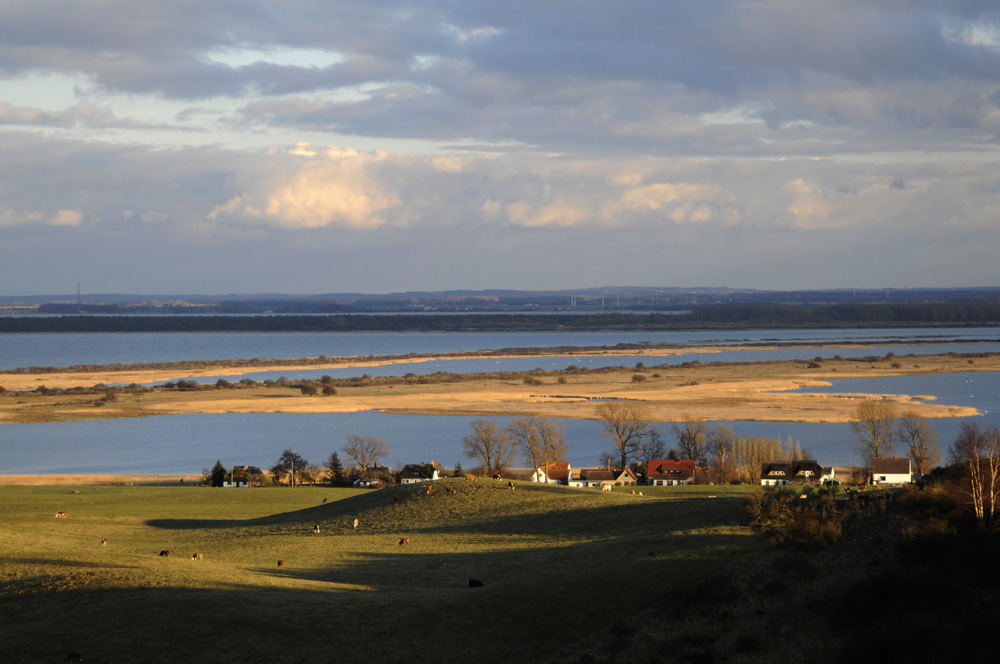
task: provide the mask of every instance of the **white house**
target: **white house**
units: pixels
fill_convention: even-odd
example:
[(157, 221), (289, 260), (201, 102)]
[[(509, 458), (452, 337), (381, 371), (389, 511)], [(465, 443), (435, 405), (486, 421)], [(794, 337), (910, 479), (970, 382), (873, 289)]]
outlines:
[(902, 458), (896, 457), (890, 458), (880, 457), (872, 460), (872, 483), (876, 485), (907, 484), (912, 482), (912, 471), (909, 457)]

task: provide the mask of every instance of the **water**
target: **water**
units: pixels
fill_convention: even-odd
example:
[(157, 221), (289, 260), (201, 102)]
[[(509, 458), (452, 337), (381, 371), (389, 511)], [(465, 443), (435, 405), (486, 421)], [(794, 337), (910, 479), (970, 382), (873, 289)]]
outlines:
[[(923, 330), (825, 330), (638, 333), (331, 333), (30, 334), (0, 335), (0, 368), (197, 360), (436, 353), (522, 347), (613, 346), (619, 343), (651, 342), (725, 345), (770, 343), (869, 343), (872, 347), (824, 349), (788, 347), (771, 350), (754, 349), (663, 357), (636, 355), (607, 358), (573, 356), (440, 361), (362, 368), (371, 375), (444, 371), (458, 372), (563, 368), (571, 364), (584, 367), (674, 364), (689, 361), (746, 361), (824, 357), (950, 352), (998, 352), (1000, 328)], [(473, 418), (372, 413), (180, 415), (121, 420), (0, 426), (0, 473), (124, 473), (187, 474), (212, 466), (217, 461), (270, 467), (287, 447), (321, 466), (350, 434), (374, 435), (387, 441), (393, 450), (387, 462), (395, 468), (413, 462), (434, 460), (450, 468), (460, 461), (468, 467), (476, 462), (463, 457), (461, 442)], [(981, 426), (1000, 426), (1000, 372), (840, 380), (827, 388), (807, 388), (812, 392), (865, 392), (937, 396), (938, 403), (972, 406), (982, 411)], [(729, 422), (737, 434), (796, 439), (824, 465), (848, 465), (852, 460), (849, 425), (760, 422)], [(611, 446), (597, 421), (563, 420), (572, 466), (593, 466)], [(932, 419), (944, 451), (954, 439), (963, 418)], [(301, 377), (356, 376), (359, 369), (305, 371)], [(675, 443), (669, 423), (660, 425), (666, 444)], [(278, 378), (278, 372), (253, 372), (246, 376)]]
[[(849, 356), (894, 352), (898, 354), (932, 352), (913, 345), (913, 351), (886, 343), (900, 341), (906, 344), (934, 344), (988, 340), (995, 346), (1000, 343), (1000, 327), (984, 328), (802, 330), (643, 332), (388, 333), (72, 333), (0, 334), (0, 371), (24, 367), (61, 367), (92, 364), (122, 364), (227, 359), (327, 357), (424, 353), (428, 354), (510, 348), (574, 346), (613, 346), (620, 343), (659, 343), (719, 345), (778, 343), (832, 343), (875, 344), (875, 349), (829, 349), (822, 354)], [(790, 348), (782, 351), (795, 358), (812, 358), (816, 350)]]

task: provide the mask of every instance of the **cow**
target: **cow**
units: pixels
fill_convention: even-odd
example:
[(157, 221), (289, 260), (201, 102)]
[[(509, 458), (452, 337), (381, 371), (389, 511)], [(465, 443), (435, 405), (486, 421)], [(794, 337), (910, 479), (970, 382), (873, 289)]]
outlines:
[(447, 565), (447, 561), (446, 559), (442, 559), (439, 564), (439, 569), (446, 569)]
[(410, 541), (408, 537), (405, 537), (400, 539), (399, 544), (400, 546), (405, 545), (409, 545)]
[(101, 546), (103, 547), (107, 546), (108, 540), (105, 538), (101, 540)]
[(69, 651), (66, 656), (66, 662), (82, 662), (83, 658), (81, 654), (77, 652)]
[(68, 512), (64, 511), (60, 511), (62, 510), (55, 512), (55, 517), (66, 517)]
[(431, 494), (433, 490), (433, 486), (429, 484), (426, 490), (426, 492), (429, 496)]
[(404, 499), (400, 496), (396, 495), (398, 496), (394, 496), (394, 502), (399, 503), (403, 502)]
[(643, 496), (643, 492), (641, 491), (639, 491), (638, 495), (641, 496)]
[(321, 531), (320, 526), (317, 524), (313, 526), (312, 532), (315, 534), (319, 534)]
[(484, 583), (480, 580), (474, 579), (469, 579), (469, 584), (468, 584), (470, 588), (477, 587), (484, 587)]
[(158, 556), (165, 557), (169, 557), (171, 552), (168, 550), (161, 550), (161, 551)]
[(468, 474), (470, 475), (466, 475), (466, 481), (469, 482), (475, 482), (477, 479), (475, 475), (474, 475)]
[(359, 519), (357, 518), (355, 518), (353, 522), (353, 528), (356, 529), (358, 528), (359, 523)]
[(203, 560), (203, 554), (199, 552), (197, 553), (193, 553), (191, 557), (193, 561), (194, 560), (199, 561)]
[(500, 473), (497, 473), (493, 475), (493, 479), (496, 480), (501, 480), (502, 478), (502, 477)]
[(515, 484), (514, 486), (513, 482), (509, 481), (508, 483), (508, 487), (512, 492), (515, 488)]
[(604, 484), (601, 486), (601, 490), (605, 492), (611, 492), (613, 487), (609, 484)]
[(327, 502), (327, 498), (324, 497), (321, 504), (326, 504)]
[(285, 560), (278, 560), (277, 563), (277, 567), (282, 568), (283, 566), (284, 568), (286, 564)]
[(449, 494), (455, 494), (457, 493), (456, 489), (450, 486), (446, 487), (446, 492)]

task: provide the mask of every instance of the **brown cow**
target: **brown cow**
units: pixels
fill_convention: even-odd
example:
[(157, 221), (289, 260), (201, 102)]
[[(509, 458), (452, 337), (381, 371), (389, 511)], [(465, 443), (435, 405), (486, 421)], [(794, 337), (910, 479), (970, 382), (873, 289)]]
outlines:
[(455, 494), (458, 492), (453, 487), (449, 486), (447, 487), (446, 488), (446, 492), (449, 494)]
[(105, 538), (101, 540), (101, 545), (102, 547), (107, 546), (108, 540)]
[(200, 561), (203, 560), (203, 554), (199, 552), (197, 553), (193, 553), (191, 557), (193, 561), (194, 560)]
[(400, 539), (399, 544), (400, 546), (405, 545), (409, 545), (410, 541), (408, 537), (405, 537)]
[(466, 481), (469, 482), (475, 482), (477, 479), (475, 475), (466, 475)]
[(277, 563), (278, 568), (285, 567), (285, 560), (278, 560)]
[(60, 511), (62, 510), (55, 512), (55, 517), (66, 517), (68, 512), (64, 511)]
[(432, 485), (428, 485), (426, 492), (428, 495), (432, 493), (433, 489), (433, 487)]
[(403, 498), (402, 497), (397, 495), (398, 496), (394, 496), (394, 502), (399, 503), (403, 502)]
[(159, 556), (164, 557), (169, 557), (171, 552), (168, 550), (162, 550), (159, 554)]

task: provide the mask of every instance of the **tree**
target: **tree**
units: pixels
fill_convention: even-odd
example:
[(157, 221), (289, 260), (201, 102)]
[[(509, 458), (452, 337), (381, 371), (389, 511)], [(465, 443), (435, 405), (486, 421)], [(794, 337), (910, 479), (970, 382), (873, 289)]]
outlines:
[(910, 456), (913, 461), (915, 474), (922, 475), (927, 473), (940, 462), (941, 454), (935, 429), (925, 418), (912, 411), (904, 411), (896, 422), (896, 435), (899, 440), (908, 447)]
[(707, 438), (707, 450), (708, 464), (712, 471), (716, 482), (727, 483), (734, 477), (734, 450), (736, 438), (734, 431), (729, 425), (721, 424), (709, 430)]
[(615, 454), (620, 460), (620, 468), (625, 469), (631, 459), (637, 457), (642, 448), (643, 442), (651, 433), (653, 426), (649, 420), (644, 409), (639, 405), (629, 402), (606, 402), (598, 405), (595, 410), (596, 417), (602, 421), (605, 435), (613, 441)]
[(472, 432), (463, 437), (463, 451), (466, 456), (472, 459), (478, 460), (487, 473), (492, 474), (501, 472), (508, 467), (516, 455), (516, 448), (505, 429), (501, 428), (494, 420), (477, 419), (471, 422)]
[(302, 457), (290, 449), (286, 449), (281, 455), (277, 463), (271, 469), (272, 474), (279, 483), (287, 476), (290, 480), (290, 485), (293, 486), (297, 483), (295, 473), (299, 470), (305, 470), (309, 463)]
[(855, 420), (849, 424), (854, 435), (851, 446), (854, 451), (859, 454), (867, 469), (871, 469), (873, 460), (892, 452), (895, 446), (895, 433), (894, 424), (896, 416), (896, 407), (892, 402), (877, 400), (867, 400), (859, 404), (855, 412)]
[(337, 451), (334, 451), (331, 455), (326, 464), (326, 467), (328, 471), (328, 476), (332, 484), (336, 486), (340, 486), (344, 484), (344, 477), (343, 466)]
[(455, 464), (456, 465), (453, 471), (453, 477), (460, 478), (465, 476), (464, 470), (460, 461)]
[(676, 422), (671, 424), (678, 442), (681, 458), (694, 460), (697, 466), (706, 466), (707, 450), (706, 442), (708, 427), (703, 419), (692, 417), (684, 414), (681, 426)]
[(978, 521), (992, 521), (1000, 491), (1000, 430), (993, 426), (981, 431), (977, 422), (966, 422), (961, 425), (960, 432), (951, 449), (952, 462), (963, 466), (966, 472), (965, 486), (973, 508), (974, 515)]
[(516, 446), (520, 448), (526, 460), (536, 470), (544, 467), (547, 473), (549, 461), (555, 461), (564, 456), (567, 451), (563, 427), (550, 419), (536, 416), (513, 418), (506, 428), (507, 434)]
[(210, 486), (215, 487), (220, 487), (224, 486), (227, 470), (222, 463), (221, 460), (218, 460), (210, 472)]
[(390, 454), (390, 448), (386, 442), (376, 437), (353, 434), (346, 437), (348, 442), (340, 449), (354, 460), (358, 468), (364, 473), (378, 465), (381, 460)]

